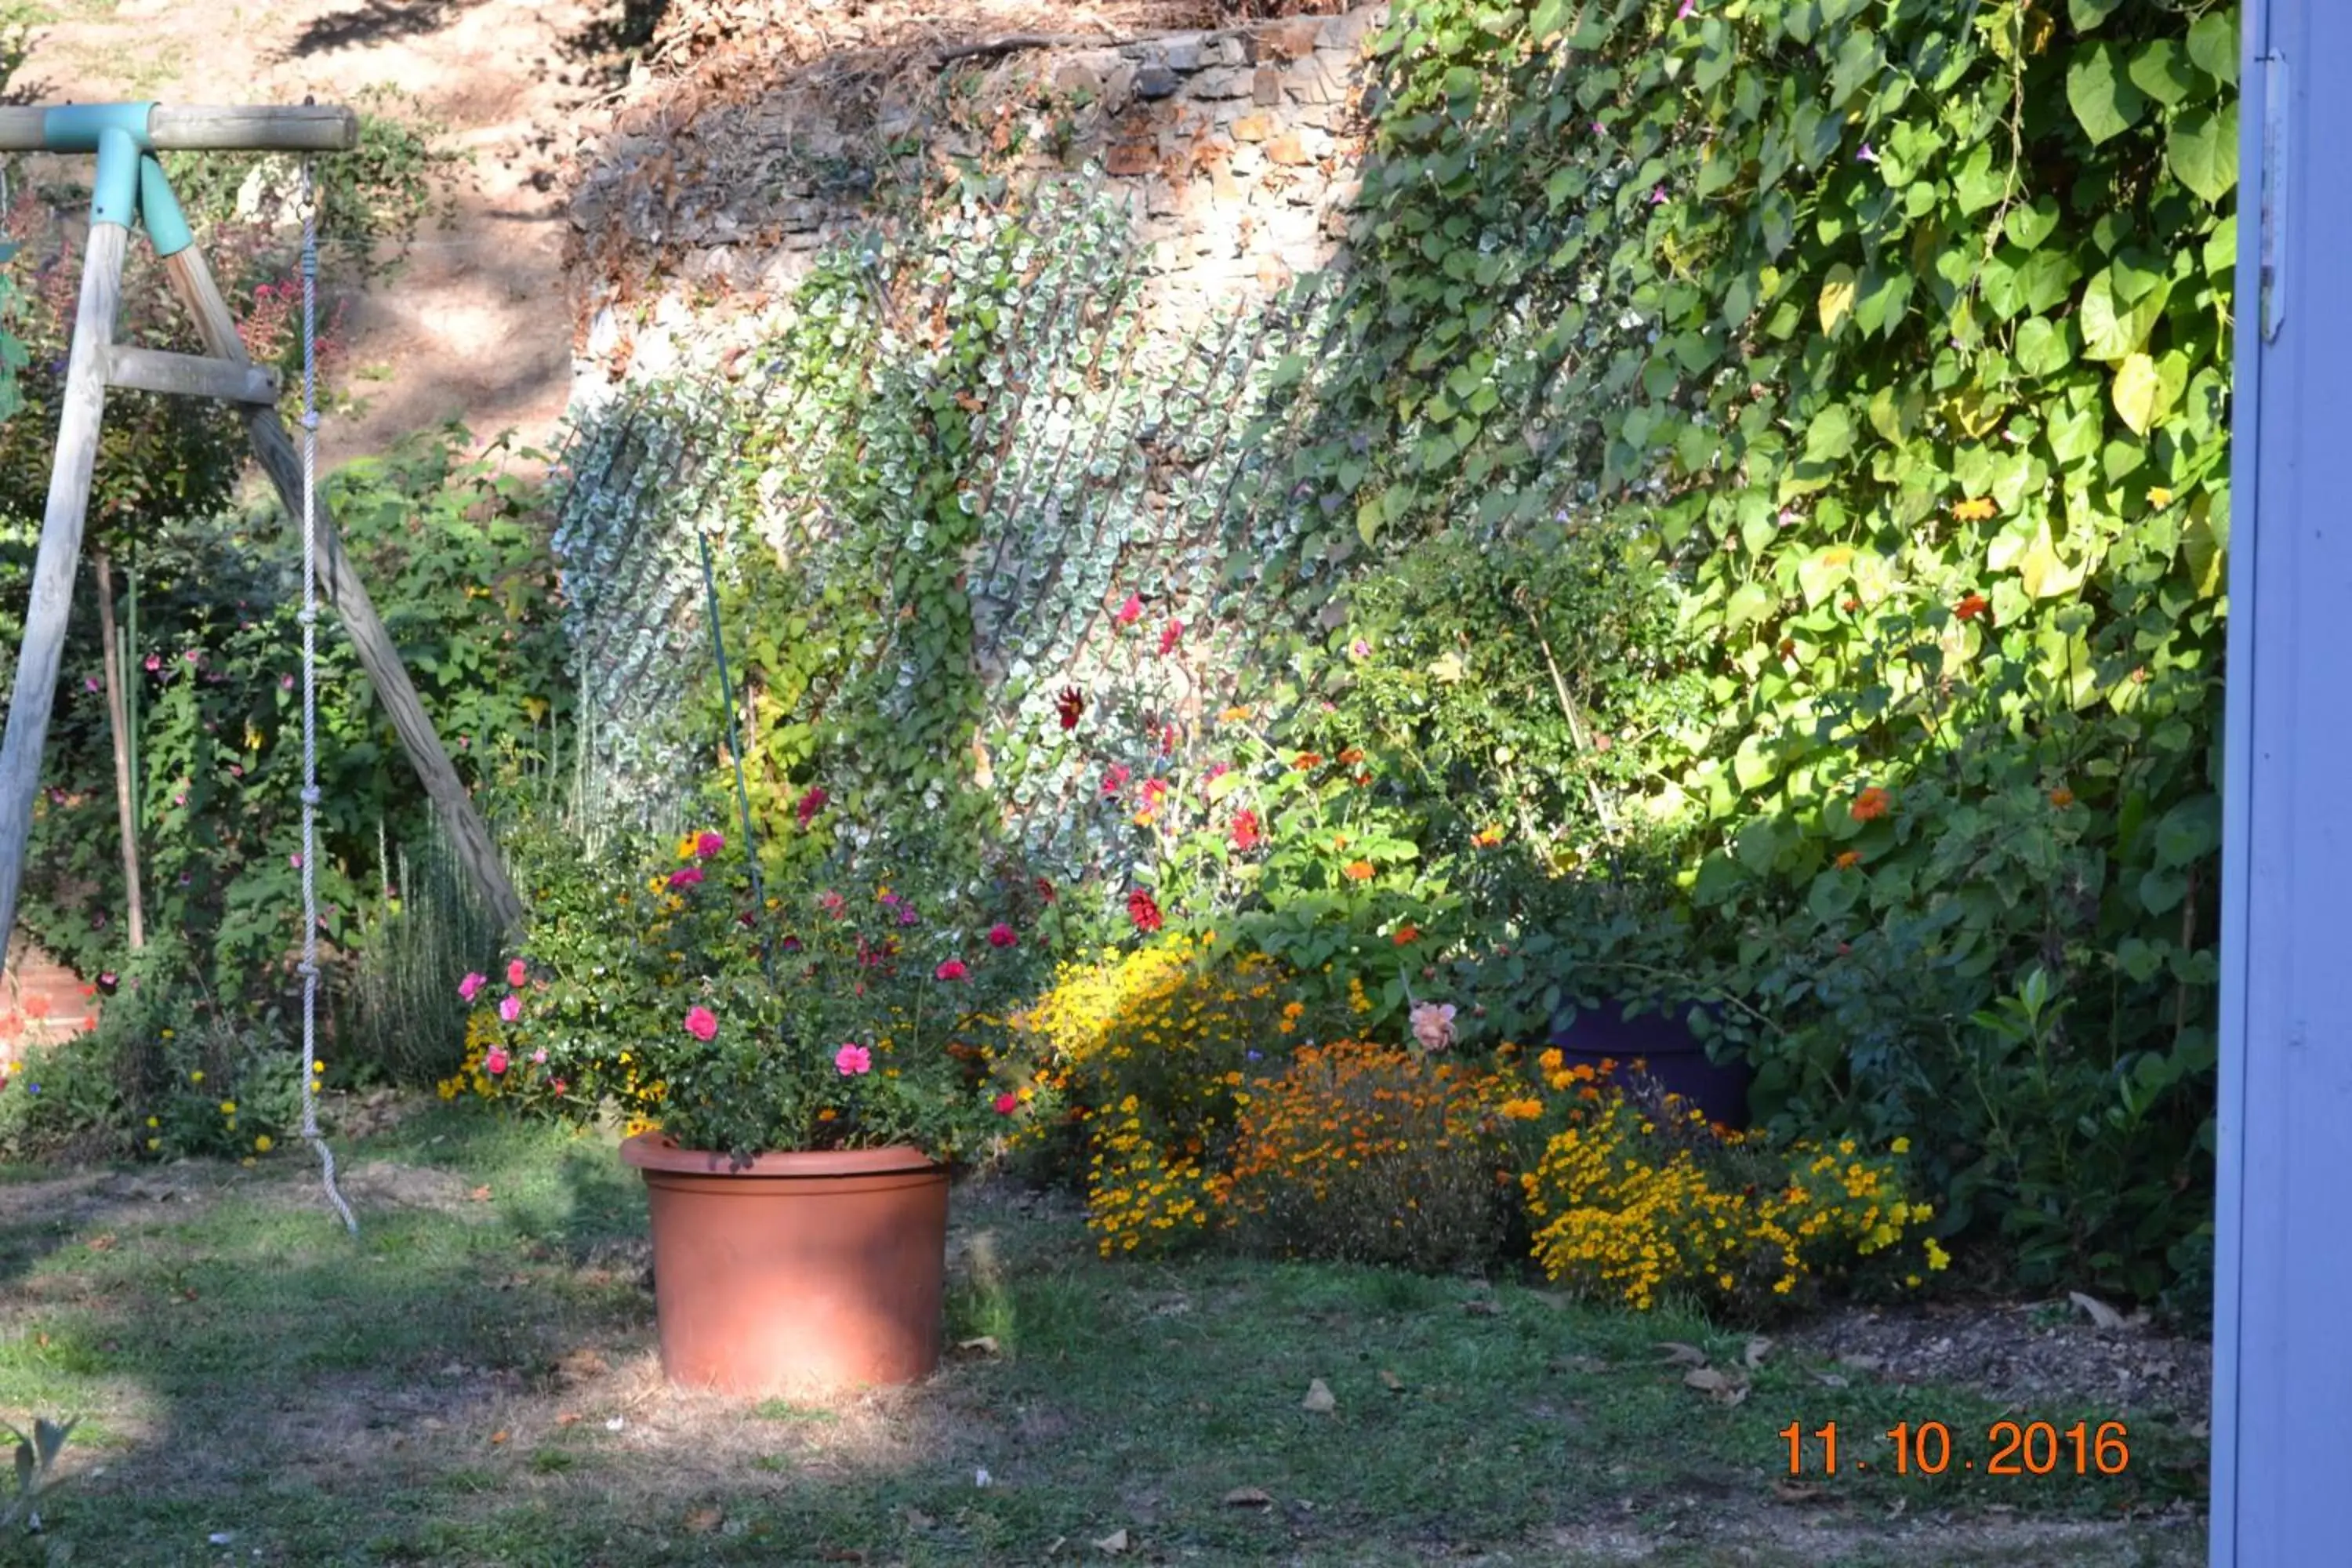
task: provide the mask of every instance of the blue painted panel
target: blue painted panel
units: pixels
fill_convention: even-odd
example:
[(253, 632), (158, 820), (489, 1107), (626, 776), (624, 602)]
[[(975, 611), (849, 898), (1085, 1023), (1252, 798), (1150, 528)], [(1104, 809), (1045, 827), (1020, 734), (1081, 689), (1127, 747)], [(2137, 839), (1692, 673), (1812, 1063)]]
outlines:
[[(2352, 1563), (2352, 7), (2346, 0), (2249, 0), (2242, 135), (2242, 209), (2222, 910), (2221, 1084), (2211, 1563), (2219, 1568), (2308, 1568)], [(2272, 285), (2278, 334), (2262, 341), (2263, 202), (2266, 121), (2273, 125), (2271, 216), (2278, 265)], [(2281, 115), (2270, 114), (2263, 55), (2283, 58)]]

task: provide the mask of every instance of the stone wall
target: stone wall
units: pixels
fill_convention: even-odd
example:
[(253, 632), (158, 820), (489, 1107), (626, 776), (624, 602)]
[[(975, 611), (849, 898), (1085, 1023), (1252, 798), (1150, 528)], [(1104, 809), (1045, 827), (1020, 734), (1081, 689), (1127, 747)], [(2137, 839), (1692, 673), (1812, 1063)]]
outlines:
[(763, 307), (784, 295), (828, 239), (870, 222), (877, 187), (981, 168), (1013, 181), (1098, 176), (1103, 193), (1130, 209), (1157, 311), (1173, 327), (1207, 308), (1267, 293), (1335, 258), (1355, 191), (1362, 49), (1386, 16), (1378, 5), (1348, 12), (1108, 45), (992, 46), (826, 62), (757, 93), (699, 103), (689, 91), (627, 108), (590, 148), (574, 187), (571, 273), (575, 315), (575, 407), (593, 406), (630, 374), (659, 374), (749, 331)]

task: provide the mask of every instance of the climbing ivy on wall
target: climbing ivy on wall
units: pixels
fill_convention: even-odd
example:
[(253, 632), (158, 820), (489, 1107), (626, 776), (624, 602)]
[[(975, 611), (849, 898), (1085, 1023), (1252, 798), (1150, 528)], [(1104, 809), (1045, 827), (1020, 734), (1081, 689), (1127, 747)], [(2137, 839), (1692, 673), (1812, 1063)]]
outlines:
[[(1732, 985), (1786, 1026), (1759, 1045), (1765, 1107), (1885, 1131), (1923, 1124), (2009, 1037), (1969, 1021), (2037, 963), (2071, 989), (2072, 1089), (2040, 1111), (2098, 1129), (2043, 1159), (1993, 1125), (1937, 1143), (1962, 1202), (1980, 1181), (2032, 1259), (2114, 1269), (2145, 1286), (2145, 1259), (2189, 1224), (2210, 1124), (2210, 1011), (2235, 157), (2236, 8), (2229, 4), (1934, 0), (1545, 0), (1531, 10), (1454, 0), (1402, 5), (1381, 47), (1379, 117), (1336, 373), (1316, 390), (1325, 440), (1299, 455), (1299, 477), (1337, 476), (1363, 541), (1483, 520), (1538, 528), (1613, 516), (1646, 531), (1684, 586), (1683, 624), (1714, 713), (1654, 747), (1652, 815), (1709, 825), (1690, 885)], [(2060, 1188), (2122, 1151), (2137, 1173), (2106, 1173), (2097, 1211)], [(1374, 457), (1349, 470), (1346, 445), (1370, 431)]]

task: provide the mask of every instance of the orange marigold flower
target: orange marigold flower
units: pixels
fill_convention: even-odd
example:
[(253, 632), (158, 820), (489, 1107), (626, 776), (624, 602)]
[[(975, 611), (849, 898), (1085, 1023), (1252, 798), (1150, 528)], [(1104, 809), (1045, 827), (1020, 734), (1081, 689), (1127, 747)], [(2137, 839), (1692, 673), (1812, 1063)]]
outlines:
[(1972, 592), (1960, 599), (1955, 606), (1954, 615), (1962, 621), (1968, 621), (1985, 614), (1989, 607), (1989, 602), (1980, 595)]
[(1345, 750), (1339, 754), (1339, 761), (1343, 764), (1351, 766), (1361, 762), (1365, 754), (1360, 748), (1351, 747)]
[(2075, 797), (2070, 788), (2062, 785), (2052, 790), (2049, 794), (2048, 799), (2053, 806), (2062, 809), (2074, 804)]
[(1343, 868), (1343, 875), (1352, 880), (1360, 881), (1368, 879), (1375, 875), (1375, 868), (1367, 860), (1359, 859), (1350, 862)]
[(1859, 851), (1851, 849), (1842, 853), (1835, 858), (1834, 865), (1839, 868), (1850, 868), (1859, 865), (1862, 857)]
[(1503, 839), (1504, 832), (1500, 825), (1491, 826), (1474, 834), (1473, 842), (1476, 847), (1491, 847), (1499, 844)]
[(1850, 814), (1855, 821), (1868, 822), (1886, 816), (1891, 809), (1892, 802), (1888, 791), (1877, 786), (1869, 786), (1859, 792), (1850, 807)]
[(1406, 945), (1419, 939), (1421, 933), (1418, 928), (1409, 923), (1399, 928), (1392, 935), (1392, 940), (1395, 945), (1402, 946)]
[(1954, 507), (1953, 514), (1956, 519), (1965, 521), (1979, 521), (1990, 520), (1996, 514), (1997, 507), (1990, 498), (1979, 498), (1975, 500), (1962, 501)]
[(1319, 753), (1309, 752), (1298, 752), (1294, 761), (1294, 767), (1299, 771), (1307, 771), (1320, 765), (1324, 759)]

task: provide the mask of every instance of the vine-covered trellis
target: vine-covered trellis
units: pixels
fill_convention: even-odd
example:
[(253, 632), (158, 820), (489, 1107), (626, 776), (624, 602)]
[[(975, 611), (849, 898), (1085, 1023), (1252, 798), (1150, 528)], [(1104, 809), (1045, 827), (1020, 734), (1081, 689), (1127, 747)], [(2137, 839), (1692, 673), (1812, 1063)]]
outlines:
[[(574, 432), (557, 533), (583, 721), (580, 783), (600, 818), (655, 826), (712, 761), (717, 725), (705, 697), (714, 690), (697, 534), (712, 544), (730, 649), (750, 672), (744, 711), (747, 759), (774, 791), (793, 774), (821, 775), (828, 795), (939, 812), (976, 775), (1033, 853), (1075, 866), (1094, 853), (1092, 793), (1060, 721), (1066, 691), (1110, 714), (1143, 769), (1197, 732), (1203, 708), (1228, 696), (1244, 632), (1232, 609), (1314, 502), (1285, 489), (1280, 452), (1297, 435), (1298, 364), (1330, 331), (1329, 279), (1312, 274), (1265, 306), (1238, 305), (1175, 332), (1157, 321), (1129, 212), (1085, 175), (1005, 203), (971, 202), (925, 225), (864, 235), (824, 257), (741, 379), (693, 372), (635, 387)], [(953, 745), (924, 715), (952, 710)]]

